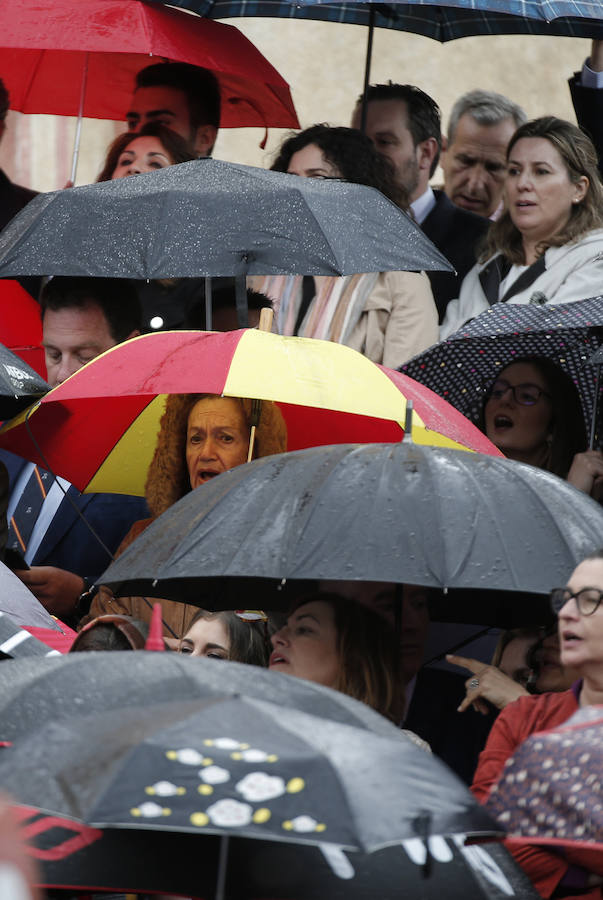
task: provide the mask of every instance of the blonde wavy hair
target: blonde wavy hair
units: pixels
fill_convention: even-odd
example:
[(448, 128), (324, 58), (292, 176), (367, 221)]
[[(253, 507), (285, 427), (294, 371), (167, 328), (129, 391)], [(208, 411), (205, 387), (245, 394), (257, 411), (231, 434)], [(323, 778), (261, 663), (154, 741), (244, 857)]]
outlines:
[[(162, 417), (155, 452), (148, 471), (145, 492), (148, 505), (152, 515), (158, 516), (191, 490), (185, 454), (188, 419), (191, 410), (199, 400), (211, 398), (220, 399), (220, 395), (210, 394), (176, 394), (168, 396), (164, 413)], [(283, 452), (287, 450), (287, 429), (281, 412), (272, 401), (261, 401), (259, 422), (256, 428), (254, 459)], [(252, 399), (234, 397), (228, 398), (240, 403), (247, 425), (251, 428)]]

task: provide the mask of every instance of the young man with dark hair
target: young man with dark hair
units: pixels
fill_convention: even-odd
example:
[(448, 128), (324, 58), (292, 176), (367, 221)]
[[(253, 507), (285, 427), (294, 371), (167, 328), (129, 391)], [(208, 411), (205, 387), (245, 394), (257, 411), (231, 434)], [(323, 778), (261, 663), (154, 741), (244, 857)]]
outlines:
[[(8, 508), (9, 533), (7, 546), (21, 553), (29, 567), (15, 572), (49, 611), (72, 624), (88, 610), (84, 607), (78, 609), (78, 600), (111, 562), (111, 557), (99, 541), (113, 554), (133, 522), (148, 514), (143, 498), (114, 494), (82, 494), (63, 479), (54, 479), (50, 473), (6, 451), (0, 451), (0, 457), (9, 471), (11, 486)], [(42, 297), (43, 342), (45, 350), (49, 382), (54, 388), (86, 363), (116, 344), (140, 333), (141, 316), (139, 303), (135, 291), (127, 281), (119, 279), (56, 277), (47, 284)], [(101, 540), (94, 536), (81, 517), (81, 512)]]
[[(441, 323), (448, 302), (459, 295), (461, 281), (476, 261), (475, 249), (488, 228), (488, 221), (454, 205), (443, 191), (433, 190), (428, 183), (437, 166), (442, 145), (440, 109), (432, 98), (414, 85), (389, 84), (369, 85), (366, 114), (366, 134), (374, 143), (377, 150), (389, 159), (395, 169), (398, 179), (410, 195), (412, 211), (417, 222), (426, 234), (453, 265), (457, 274), (434, 272), (428, 274)], [(362, 98), (359, 98), (352, 120), (352, 127), (360, 127)]]
[(135, 131), (148, 122), (157, 122), (170, 128), (185, 138), (193, 145), (199, 156), (210, 156), (217, 137), (220, 121), (221, 103), (219, 83), (215, 75), (209, 70), (186, 63), (157, 63), (142, 69), (136, 76), (135, 88), (127, 117), (129, 131)]

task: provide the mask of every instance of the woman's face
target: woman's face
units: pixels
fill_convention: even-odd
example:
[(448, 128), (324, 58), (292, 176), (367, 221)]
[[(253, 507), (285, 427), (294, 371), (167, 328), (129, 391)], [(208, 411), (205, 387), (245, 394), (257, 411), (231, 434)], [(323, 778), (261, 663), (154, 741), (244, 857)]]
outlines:
[(487, 437), (509, 458), (535, 465), (540, 465), (551, 433), (553, 410), (551, 399), (545, 394), (541, 394), (533, 405), (524, 405), (518, 402), (510, 388), (522, 388), (518, 395), (524, 397), (535, 396), (534, 387), (548, 393), (548, 385), (540, 371), (531, 363), (517, 363), (509, 366), (500, 372), (492, 388), (496, 394), (489, 397), (484, 408), (485, 429)]
[(143, 136), (133, 139), (119, 156), (116, 166), (111, 176), (111, 180), (119, 179), (127, 176), (151, 172), (172, 165), (173, 161), (157, 137), (147, 136)]
[(338, 169), (331, 163), (327, 159), (320, 148), (315, 144), (309, 144), (292, 155), (287, 169), (288, 173), (304, 177), (319, 178), (338, 178), (342, 177)]
[(337, 646), (338, 638), (333, 608), (329, 603), (321, 601), (312, 601), (301, 606), (288, 618), (287, 624), (273, 635), (271, 639), (274, 649), (270, 657), (269, 669), (292, 675), (334, 688), (338, 681), (340, 662)]
[[(601, 603), (593, 614), (585, 616), (579, 613), (576, 601), (573, 597), (561, 609), (558, 616), (558, 627), (562, 665), (575, 668), (582, 676), (594, 671), (599, 681), (603, 668), (603, 606)], [(603, 560), (585, 560), (575, 569), (567, 584), (571, 593), (576, 593), (591, 587), (596, 598), (603, 589)]]
[(227, 630), (223, 622), (218, 618), (201, 618), (192, 625), (182, 639), (178, 648), (180, 653), (196, 656), (204, 656), (217, 659), (228, 659), (230, 654), (230, 641)]
[(195, 489), (223, 472), (247, 461), (250, 434), (241, 405), (237, 400), (231, 398), (209, 397), (200, 400), (194, 405), (188, 417), (186, 445), (186, 460), (191, 488)]
[(548, 239), (567, 224), (573, 205), (580, 202), (586, 194), (589, 180), (584, 176), (577, 184), (571, 181), (565, 162), (556, 148), (546, 138), (521, 138), (513, 147), (509, 155), (505, 185), (505, 195), (511, 219), (524, 238), (534, 243)]

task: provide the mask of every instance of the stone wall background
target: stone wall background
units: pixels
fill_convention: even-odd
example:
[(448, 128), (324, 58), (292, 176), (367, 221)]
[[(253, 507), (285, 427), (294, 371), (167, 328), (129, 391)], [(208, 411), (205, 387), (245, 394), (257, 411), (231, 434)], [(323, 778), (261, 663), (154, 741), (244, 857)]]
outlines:
[[(527, 36), (495, 36), (466, 38), (442, 44), (420, 36), (382, 29), (375, 29), (371, 82), (391, 80), (418, 84), (439, 102), (446, 122), (452, 103), (461, 93), (476, 87), (500, 91), (523, 105), (530, 117), (550, 113), (575, 121), (566, 80), (589, 54), (589, 40)], [(353, 105), (362, 88), (367, 31), (363, 26), (295, 20), (238, 18), (228, 22), (242, 30), (289, 82), (302, 128), (317, 122), (348, 126)], [(70, 171), (75, 119), (26, 115), (10, 112), (7, 121), (7, 131), (0, 147), (0, 164), (13, 180), (42, 191), (64, 186)], [(261, 129), (222, 129), (215, 149), (216, 158), (267, 167), (285, 132), (280, 129), (270, 129), (265, 151), (258, 146), (265, 135)], [(77, 184), (93, 182), (101, 167), (108, 142), (124, 127), (122, 123), (84, 120)]]

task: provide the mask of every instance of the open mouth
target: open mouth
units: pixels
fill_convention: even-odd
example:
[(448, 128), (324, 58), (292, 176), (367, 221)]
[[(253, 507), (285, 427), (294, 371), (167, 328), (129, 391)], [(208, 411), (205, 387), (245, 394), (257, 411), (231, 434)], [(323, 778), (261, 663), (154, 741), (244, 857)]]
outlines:
[(288, 661), (279, 653), (275, 651), (271, 655), (269, 659), (269, 666), (277, 665), (282, 664), (288, 664)]
[(562, 639), (563, 643), (566, 647), (568, 646), (575, 645), (582, 640), (581, 638), (574, 633), (569, 631), (562, 632)]
[(494, 425), (496, 429), (500, 429), (504, 430), (512, 428), (514, 423), (508, 416), (504, 415), (497, 415), (494, 419)]
[(211, 470), (201, 470), (198, 475), (199, 480), (204, 482), (209, 480), (215, 477), (221, 473)]

